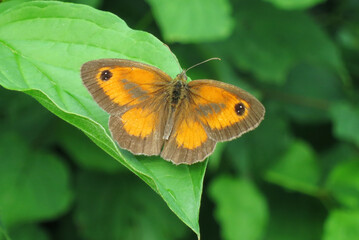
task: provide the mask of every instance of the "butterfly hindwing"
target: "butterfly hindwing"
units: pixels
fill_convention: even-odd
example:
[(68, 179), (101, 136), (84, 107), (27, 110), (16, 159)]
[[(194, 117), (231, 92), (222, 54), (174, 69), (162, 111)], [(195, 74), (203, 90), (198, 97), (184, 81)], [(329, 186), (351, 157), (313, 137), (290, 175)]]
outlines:
[(168, 141), (165, 142), (161, 155), (162, 158), (169, 160), (176, 164), (180, 164), (183, 163), (188, 164), (192, 164), (196, 162), (204, 160), (209, 154), (213, 152), (216, 142), (209, 138), (203, 126), (197, 116), (193, 114), (191, 105), (189, 101), (185, 100), (177, 107), (172, 131), (169, 137)]
[(113, 137), (118, 143), (122, 149), (126, 149), (135, 154), (152, 155), (159, 155), (161, 151), (164, 142), (163, 135), (166, 118), (162, 116), (168, 116), (168, 105), (162, 101), (161, 97), (156, 97), (129, 109), (125, 112), (120, 114), (110, 116), (109, 126)]

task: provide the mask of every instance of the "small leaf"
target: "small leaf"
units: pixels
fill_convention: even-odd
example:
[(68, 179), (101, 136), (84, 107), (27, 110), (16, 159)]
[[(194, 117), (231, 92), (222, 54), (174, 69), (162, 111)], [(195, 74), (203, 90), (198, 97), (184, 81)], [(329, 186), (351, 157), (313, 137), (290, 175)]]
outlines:
[(327, 1), (325, 0), (264, 0), (270, 2), (279, 8), (290, 10), (301, 9), (309, 8), (314, 6), (318, 4)]
[(249, 133), (236, 140), (229, 142), (226, 150), (231, 157), (229, 160), (238, 169), (241, 174), (248, 175), (256, 174), (260, 175), (270, 167), (286, 152), (293, 142), (293, 137), (290, 131), (290, 127), (285, 118), (280, 115), (281, 111), (277, 110), (275, 105), (271, 104), (266, 104), (266, 114), (265, 119), (256, 130)]
[(49, 153), (37, 152), (31, 152), (27, 145), (20, 140), (16, 135), (3, 133), (0, 138), (0, 211), (2, 220), (7, 227), (26, 222), (53, 218), (62, 214), (68, 209), (72, 195), (69, 188), (69, 175), (67, 167), (55, 156)]
[(266, 175), (267, 180), (287, 188), (293, 190), (299, 191), (307, 194), (311, 194), (315, 195), (319, 189), (318, 183), (320, 176), (319, 168), (314, 151), (305, 142), (297, 141), (292, 144), (292, 145), (288, 150), (273, 167), (269, 169)]
[(124, 240), (139, 239), (165, 240), (170, 239), (178, 239), (184, 236), (186, 228), (164, 205), (157, 196), (132, 176), (118, 176), (88, 173), (85, 172), (80, 174), (77, 183), (77, 190), (78, 202), (75, 214), (75, 218), (80, 231), (84, 239), (96, 240), (109, 239), (120, 239)]
[(340, 103), (333, 104), (330, 110), (331, 115), (334, 123), (334, 133), (337, 138), (353, 142), (359, 147), (359, 108), (356, 106), (344, 102)]
[(255, 186), (250, 182), (246, 180), (237, 179), (226, 176), (222, 176), (215, 179), (210, 186), (210, 195), (216, 204), (215, 216), (220, 224), (222, 237), (226, 240), (254, 240), (262, 238), (268, 219), (268, 214), (267, 205), (265, 199)]
[(279, 85), (284, 83), (289, 72), (296, 65), (304, 62), (318, 66), (324, 66), (339, 74), (343, 80), (347, 80), (347, 73), (338, 50), (334, 44), (320, 26), (309, 16), (303, 12), (287, 11), (282, 11), (267, 3), (257, 0), (238, 0), (236, 6), (239, 10), (236, 13), (237, 28), (227, 44), (213, 45), (225, 50), (228, 55), (232, 57), (235, 64), (241, 69), (253, 73), (255, 77), (264, 82), (274, 83)]
[(48, 234), (39, 226), (34, 224), (30, 224), (28, 225), (21, 225), (11, 229), (10, 233), (11, 239), (16, 240), (50, 240), (50, 238)]
[(359, 158), (359, 154), (356, 149), (355, 146), (344, 142), (339, 142), (326, 151), (321, 152), (320, 157), (319, 155), (318, 159), (320, 162), (322, 175), (322, 179), (328, 180), (330, 174), (332, 174), (334, 170), (335, 172), (336, 167), (340, 167), (344, 162), (351, 161), (356, 158)]
[(214, 171), (218, 170), (223, 154), (224, 151), (227, 144), (228, 143), (223, 142), (220, 142), (216, 144), (215, 152), (214, 150), (213, 154), (208, 158), (210, 159), (209, 163), (208, 168), (210, 171)]
[(358, 209), (359, 207), (359, 158), (351, 161), (347, 161), (337, 165), (332, 171), (328, 177), (326, 187), (339, 202), (345, 206), (350, 208), (354, 208)]
[(233, 21), (230, 15), (231, 13), (231, 8), (229, 0), (197, 0), (193, 1), (173, 0), (169, 1), (165, 0), (147, 0), (151, 6), (155, 17), (161, 29), (165, 39), (169, 42), (182, 42), (182, 43), (211, 41), (223, 39), (229, 36), (232, 31)]
[(38, 145), (42, 145), (44, 140), (48, 142), (49, 138), (44, 138), (43, 135), (47, 135), (47, 130), (51, 128), (50, 124), (55, 117), (51, 114), (45, 109), (41, 106), (40, 106), (36, 100), (22, 93), (1, 89), (2, 90), (0, 93), (1, 97), (0, 101), (4, 102), (4, 106), (0, 106), (0, 110), (4, 116), (0, 118), (1, 118), (0, 131), (6, 131), (10, 129), (17, 133), (29, 142), (36, 141)]
[(328, 121), (330, 117), (328, 109), (335, 102), (343, 98), (342, 85), (337, 75), (326, 68), (305, 64), (300, 64), (293, 68), (289, 74), (286, 83), (279, 90), (278, 97), (281, 101), (285, 111), (299, 123), (310, 123)]
[(321, 239), (323, 223), (327, 216), (327, 209), (315, 198), (298, 193), (287, 191), (285, 189), (273, 188), (267, 189), (266, 194), (270, 207), (270, 217), (266, 234), (265, 240), (310, 240)]
[(342, 210), (332, 210), (325, 224), (323, 238), (323, 240), (353, 240), (358, 238), (359, 234), (359, 210), (354, 211)]

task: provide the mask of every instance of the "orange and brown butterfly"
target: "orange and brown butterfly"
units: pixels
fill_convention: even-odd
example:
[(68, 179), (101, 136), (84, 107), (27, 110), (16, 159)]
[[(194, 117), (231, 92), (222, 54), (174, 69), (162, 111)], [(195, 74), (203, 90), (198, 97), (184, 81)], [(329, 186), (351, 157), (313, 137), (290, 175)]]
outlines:
[(264, 117), (265, 110), (263, 106), (257, 99), (247, 92), (235, 86), (214, 80), (195, 80), (187, 83), (186, 69), (173, 79), (163, 71), (153, 66), (139, 62), (123, 59), (100, 59), (84, 63), (81, 69), (81, 76), (84, 84), (100, 107), (110, 114), (109, 127), (113, 137), (121, 148), (126, 149), (134, 154), (149, 155), (160, 155), (163, 159), (168, 160), (176, 164), (191, 164), (202, 161), (214, 151), (216, 143), (233, 139), (257, 127)]

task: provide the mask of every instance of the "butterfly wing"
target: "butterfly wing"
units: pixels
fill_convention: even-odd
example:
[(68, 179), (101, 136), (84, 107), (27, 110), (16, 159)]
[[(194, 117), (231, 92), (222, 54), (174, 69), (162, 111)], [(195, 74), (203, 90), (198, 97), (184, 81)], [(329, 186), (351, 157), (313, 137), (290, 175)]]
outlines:
[(190, 92), (189, 96), (193, 110), (198, 116), (210, 137), (211, 138), (216, 141), (227, 141), (238, 137), (247, 132), (256, 128), (263, 119), (264, 118), (265, 110), (264, 106), (253, 96), (247, 92), (235, 86), (221, 82), (212, 80), (196, 80), (189, 83)]
[(164, 141), (162, 137), (164, 133), (165, 120), (169, 109), (167, 102), (165, 102), (159, 97), (155, 97), (149, 100), (148, 100), (143, 103), (129, 109), (126, 112), (110, 116), (109, 125), (113, 138), (116, 140), (121, 148), (126, 149), (135, 154), (150, 155), (159, 155), (161, 151)]
[(168, 110), (168, 106), (163, 100), (166, 96), (168, 83), (172, 80), (170, 76), (158, 69), (149, 65), (128, 60), (118, 59), (101, 59), (88, 62), (83, 65), (81, 69), (81, 76), (84, 84), (98, 104), (111, 115), (109, 123), (110, 130), (114, 138), (119, 143), (120, 147), (128, 150), (135, 154), (156, 155), (160, 153), (163, 142), (162, 136), (164, 123), (163, 122)]
[(193, 114), (193, 107), (188, 100), (184, 99), (177, 108), (175, 114), (175, 119), (171, 134), (170, 135), (168, 141), (165, 142), (161, 155), (162, 158), (170, 161), (176, 164), (192, 164), (196, 162), (204, 160), (209, 155), (213, 152), (216, 142), (208, 136), (203, 125), (202, 125), (198, 115)]
[(173, 129), (168, 141), (165, 144), (161, 156), (165, 159), (169, 160), (177, 164), (183, 163), (190, 164), (203, 160), (213, 152), (216, 141), (226, 141), (238, 137), (244, 133), (257, 127), (264, 117), (265, 110), (262, 104), (254, 97), (245, 91), (232, 85), (212, 80), (196, 80), (189, 83), (187, 96), (178, 107)]
[(163, 91), (164, 87), (171, 81), (171, 77), (159, 69), (149, 65), (133, 61), (122, 59), (100, 59), (98, 60), (90, 61), (84, 64), (81, 69), (81, 77), (85, 85), (97, 103), (105, 110), (111, 114), (113, 113), (117, 114), (145, 101), (156, 96), (156, 93)]

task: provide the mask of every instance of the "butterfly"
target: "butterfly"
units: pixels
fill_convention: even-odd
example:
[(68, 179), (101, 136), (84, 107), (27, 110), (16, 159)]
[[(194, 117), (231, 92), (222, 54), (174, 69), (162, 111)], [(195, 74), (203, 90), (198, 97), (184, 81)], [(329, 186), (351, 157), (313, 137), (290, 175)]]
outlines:
[(214, 151), (216, 143), (231, 140), (257, 127), (264, 117), (265, 108), (256, 98), (247, 92), (235, 86), (218, 81), (204, 79), (187, 82), (186, 69), (178, 74), (174, 79), (160, 69), (144, 63), (123, 59), (100, 59), (87, 62), (81, 66), (81, 77), (84, 84), (98, 105), (110, 114), (109, 123), (110, 132), (121, 148), (126, 149), (137, 155), (156, 155), (175, 164), (191, 164), (202, 161)]

